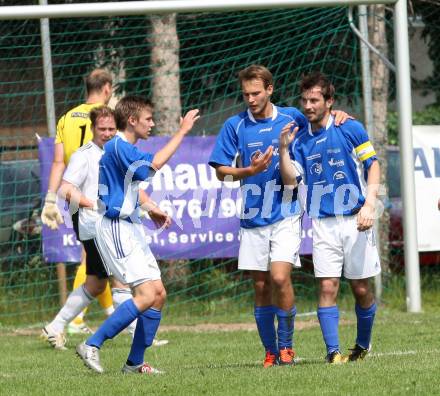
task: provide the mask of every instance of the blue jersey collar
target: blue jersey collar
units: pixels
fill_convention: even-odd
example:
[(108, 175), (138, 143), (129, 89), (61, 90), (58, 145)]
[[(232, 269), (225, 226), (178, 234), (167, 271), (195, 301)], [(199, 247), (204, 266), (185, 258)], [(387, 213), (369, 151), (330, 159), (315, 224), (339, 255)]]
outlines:
[(123, 140), (127, 142), (128, 142), (128, 141), (124, 133), (120, 131), (117, 131), (116, 136), (120, 137)]
[[(277, 108), (273, 103), (272, 106), (272, 115), (271, 119), (272, 121), (275, 120), (278, 114), (278, 112)], [(250, 120), (254, 123), (258, 123), (259, 121), (256, 120), (250, 110), (249, 108), (247, 111), (247, 114)]]
[[(308, 124), (308, 131), (310, 136), (315, 136), (319, 131), (319, 133), (324, 129), (322, 128), (314, 132), (313, 133), (312, 128), (310, 121)], [(334, 121), (334, 117), (331, 115), (330, 115), (326, 125), (325, 130), (328, 130), (332, 125)]]

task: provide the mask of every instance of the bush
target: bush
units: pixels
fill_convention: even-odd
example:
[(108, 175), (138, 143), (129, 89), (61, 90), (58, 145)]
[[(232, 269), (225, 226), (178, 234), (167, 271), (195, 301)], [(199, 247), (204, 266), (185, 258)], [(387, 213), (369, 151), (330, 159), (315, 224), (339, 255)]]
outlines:
[[(440, 104), (427, 106), (424, 110), (413, 113), (413, 125), (440, 125)], [(397, 112), (388, 112), (387, 126), (388, 128), (388, 143), (392, 145), (399, 145), (398, 127), (398, 119)]]

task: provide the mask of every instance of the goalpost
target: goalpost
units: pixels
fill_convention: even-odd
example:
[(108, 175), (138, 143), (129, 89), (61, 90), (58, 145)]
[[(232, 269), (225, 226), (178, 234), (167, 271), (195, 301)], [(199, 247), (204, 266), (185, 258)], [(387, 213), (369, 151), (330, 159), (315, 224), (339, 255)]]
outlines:
[[(208, 12), (277, 9), (285, 8), (345, 6), (351, 5), (386, 4), (394, 6), (394, 31), (397, 91), (401, 164), (402, 198), (404, 205), (404, 237), (407, 307), (409, 312), (421, 312), (420, 277), (416, 227), (415, 190), (413, 169), (412, 134), (412, 113), (408, 38), (407, 5), (406, 0), (283, 0), (243, 0), (239, 1), (223, 0), (190, 0), (140, 1), (112, 3), (92, 3), (47, 5), (45, 0), (40, 0), (40, 6), (1, 6), (0, 20), (25, 19), (41, 19), (42, 32), (46, 32), (46, 36), (42, 38), (42, 43), (46, 50), (44, 75), (46, 79), (46, 91), (51, 92), (51, 78), (50, 53), (50, 44), (47, 28), (47, 18), (68, 18), (102, 16), (158, 14), (177, 12)], [(55, 118), (53, 102), (50, 97), (46, 96), (47, 117), (49, 126), (53, 134)]]

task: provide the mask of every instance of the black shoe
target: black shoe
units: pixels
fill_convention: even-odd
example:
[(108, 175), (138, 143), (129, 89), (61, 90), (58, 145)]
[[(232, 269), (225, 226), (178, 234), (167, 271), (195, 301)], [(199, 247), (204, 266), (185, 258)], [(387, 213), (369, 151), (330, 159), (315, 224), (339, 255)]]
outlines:
[(340, 351), (336, 350), (338, 351), (334, 351), (326, 356), (326, 361), (330, 364), (342, 364), (347, 362), (348, 358), (340, 353)]
[(371, 347), (367, 348), (366, 349), (357, 344), (353, 347), (355, 348), (350, 349), (350, 353), (348, 356), (348, 360), (351, 361), (355, 361), (364, 359), (366, 355), (370, 352)]

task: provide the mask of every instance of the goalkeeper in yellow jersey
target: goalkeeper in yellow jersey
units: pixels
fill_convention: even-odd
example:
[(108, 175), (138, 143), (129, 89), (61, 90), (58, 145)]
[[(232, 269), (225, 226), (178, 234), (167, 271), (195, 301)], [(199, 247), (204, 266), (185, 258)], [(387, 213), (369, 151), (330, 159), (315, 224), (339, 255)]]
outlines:
[[(43, 223), (54, 231), (63, 221), (61, 213), (56, 203), (57, 192), (64, 172), (72, 154), (80, 147), (86, 144), (92, 139), (91, 122), (88, 115), (92, 109), (107, 104), (112, 96), (112, 75), (104, 69), (94, 69), (85, 79), (87, 97), (86, 102), (75, 107), (63, 115), (58, 121), (55, 141), (54, 158), (49, 177), (48, 191), (46, 195), (41, 217)], [(99, 303), (109, 316), (113, 311), (112, 295), (108, 285), (103, 293), (98, 296)], [(68, 333), (91, 332), (82, 320), (83, 313), (69, 323)], [(86, 275), (85, 254), (84, 250), (81, 264), (78, 268), (74, 282), (73, 289), (77, 288), (85, 282)], [(74, 215), (72, 221), (77, 221)]]

